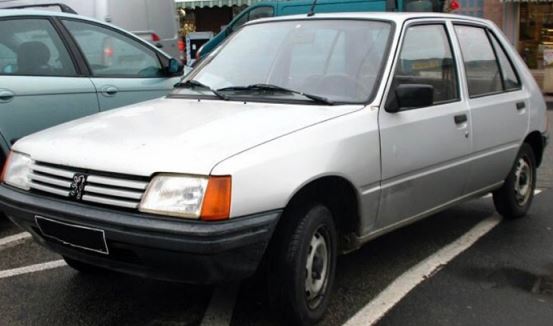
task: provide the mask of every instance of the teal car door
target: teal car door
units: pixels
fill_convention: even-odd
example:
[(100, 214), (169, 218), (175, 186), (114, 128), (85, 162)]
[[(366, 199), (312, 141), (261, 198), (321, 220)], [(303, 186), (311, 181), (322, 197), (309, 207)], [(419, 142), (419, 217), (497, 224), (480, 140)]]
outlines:
[(162, 66), (159, 55), (154, 49), (149, 47), (138, 40), (117, 30), (90, 22), (86, 22), (69, 19), (64, 19), (63, 23), (76, 42), (86, 60), (90, 70), (92, 83), (96, 86), (101, 111), (165, 96), (181, 78), (168, 78)]
[(98, 103), (94, 86), (89, 78), (80, 76), (78, 69), (71, 58), (69, 51), (49, 19), (40, 17), (16, 17), (12, 16), (0, 19), (0, 78), (0, 135), (1, 147), (4, 152), (18, 139), (32, 133), (64, 122), (98, 112)]

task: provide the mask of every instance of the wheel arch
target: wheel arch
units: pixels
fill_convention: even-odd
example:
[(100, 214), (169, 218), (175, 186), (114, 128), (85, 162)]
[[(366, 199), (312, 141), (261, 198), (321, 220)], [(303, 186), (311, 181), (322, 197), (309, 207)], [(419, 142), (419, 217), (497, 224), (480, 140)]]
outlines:
[(342, 176), (334, 175), (325, 175), (314, 179), (302, 185), (292, 194), (285, 207), (281, 219), (277, 228), (286, 223), (287, 218), (291, 218), (289, 213), (305, 205), (317, 203), (325, 205), (332, 213), (339, 239), (338, 243), (339, 251), (346, 252), (351, 250), (354, 245), (350, 236), (358, 230), (360, 221), (360, 201), (359, 194), (352, 182)]
[(541, 165), (543, 159), (543, 155), (545, 147), (544, 140), (542, 134), (538, 131), (534, 131), (530, 133), (529, 133), (524, 140), (524, 144), (525, 142), (531, 146), (535, 156), (537, 168)]

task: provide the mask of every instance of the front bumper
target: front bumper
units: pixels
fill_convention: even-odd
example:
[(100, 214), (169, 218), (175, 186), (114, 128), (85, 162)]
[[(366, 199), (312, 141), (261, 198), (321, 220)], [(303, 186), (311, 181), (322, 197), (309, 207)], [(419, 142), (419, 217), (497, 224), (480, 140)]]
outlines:
[[(274, 211), (238, 218), (223, 222), (208, 222), (181, 220), (130, 212), (117, 211), (17, 190), (5, 185), (0, 185), (0, 209), (15, 223), (32, 234), (36, 241), (60, 254), (83, 262), (113, 270), (145, 277), (197, 284), (208, 284), (242, 279), (252, 275), (256, 270), (265, 252), (282, 211)], [(104, 230), (110, 254), (106, 255), (72, 247), (47, 237), (42, 234), (35, 222), (36, 215), (71, 224)]]

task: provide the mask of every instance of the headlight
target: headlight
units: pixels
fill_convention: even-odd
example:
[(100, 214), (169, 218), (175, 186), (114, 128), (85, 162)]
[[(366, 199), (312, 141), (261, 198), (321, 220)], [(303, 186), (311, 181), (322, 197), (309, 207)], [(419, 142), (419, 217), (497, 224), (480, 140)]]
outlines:
[(1, 179), (3, 183), (25, 190), (30, 190), (30, 179), (32, 160), (28, 155), (12, 151), (6, 160)]
[(139, 207), (139, 211), (162, 215), (196, 219), (202, 218), (204, 220), (219, 220), (228, 219), (230, 211), (230, 202), (231, 180), (230, 176), (220, 177), (201, 177), (178, 175), (162, 174), (153, 178), (147, 189)]

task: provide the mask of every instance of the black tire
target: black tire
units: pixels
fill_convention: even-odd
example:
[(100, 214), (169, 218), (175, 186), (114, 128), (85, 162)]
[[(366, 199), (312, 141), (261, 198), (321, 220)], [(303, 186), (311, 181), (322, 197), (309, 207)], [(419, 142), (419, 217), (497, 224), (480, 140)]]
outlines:
[(503, 186), (493, 193), (494, 204), (497, 211), (506, 219), (514, 219), (524, 217), (528, 211), (533, 200), (536, 183), (536, 164), (535, 155), (531, 146), (524, 142), (520, 149), (512, 169), (509, 174)]
[(334, 281), (336, 264), (337, 248), (337, 237), (333, 218), (329, 209), (319, 204), (314, 204), (291, 210), (284, 218), (283, 223), (276, 235), (276, 241), (270, 250), (268, 280), (269, 298), (279, 317), (284, 319), (287, 325), (311, 325), (322, 319), (327, 309)]
[(83, 274), (100, 274), (105, 273), (108, 271), (105, 269), (92, 265), (64, 256), (63, 257), (63, 258), (67, 264), (67, 265)]

